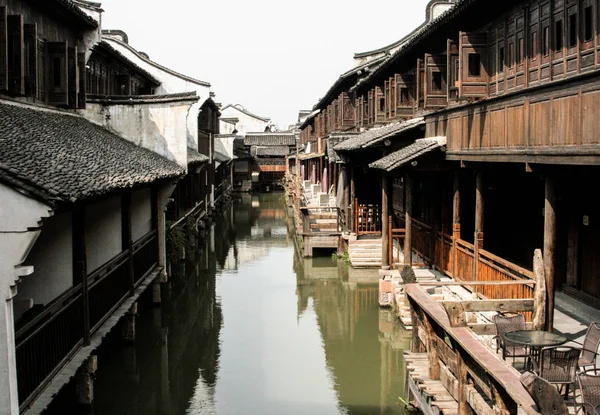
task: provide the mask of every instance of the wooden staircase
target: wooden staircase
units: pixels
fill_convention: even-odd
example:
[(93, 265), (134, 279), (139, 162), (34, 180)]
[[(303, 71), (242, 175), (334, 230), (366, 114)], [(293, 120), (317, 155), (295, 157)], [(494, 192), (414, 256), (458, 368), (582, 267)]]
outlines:
[(352, 267), (357, 268), (380, 268), (382, 264), (382, 238), (366, 238), (364, 239), (353, 240), (349, 241), (349, 257)]

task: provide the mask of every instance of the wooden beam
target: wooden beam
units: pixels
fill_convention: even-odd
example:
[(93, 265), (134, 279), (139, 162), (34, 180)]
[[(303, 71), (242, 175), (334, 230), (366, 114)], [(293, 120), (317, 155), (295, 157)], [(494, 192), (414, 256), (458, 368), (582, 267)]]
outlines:
[(405, 229), (404, 252), (404, 265), (412, 266), (412, 223), (413, 209), (412, 202), (413, 182), (412, 175), (407, 172), (405, 176), (405, 222)]
[[(474, 323), (468, 325), (468, 328), (472, 330), (475, 334), (482, 335), (497, 335), (495, 324), (491, 323)], [(526, 322), (526, 328), (530, 330), (534, 327), (531, 322)]]
[(461, 302), (458, 301), (454, 302), (448, 301), (446, 302), (442, 302), (442, 305), (446, 311), (448, 315), (449, 320), (452, 327), (467, 327), (465, 310)]
[(428, 357), (429, 363), (429, 376), (431, 380), (440, 380), (440, 364), (438, 354), (437, 344), (436, 339), (438, 338), (428, 317), (425, 314), (424, 318), (424, 322), (427, 342)]
[(483, 312), (487, 311), (510, 312), (533, 311), (534, 307), (534, 299), (502, 299), (500, 300), (475, 300), (453, 301), (444, 301), (442, 304), (446, 310), (461, 306), (465, 313), (466, 312)]
[(421, 282), (417, 284), (423, 287), (432, 287), (455, 286), (484, 286), (488, 285), (492, 286), (515, 285), (530, 285), (535, 286), (535, 280), (528, 280), (522, 279), (524, 280), (500, 281), (441, 281)]
[(483, 179), (483, 174), (481, 171), (477, 171), (476, 176), (476, 190), (475, 194), (476, 198), (475, 215), (474, 251), (473, 270), (473, 280), (477, 282), (477, 275), (479, 260), (479, 250), (483, 248), (483, 237), (484, 215), (484, 207), (483, 188), (484, 184)]
[(550, 177), (546, 177), (545, 184), (545, 197), (544, 220), (544, 250), (543, 254), (547, 293), (547, 307), (546, 330), (551, 332), (553, 330), (554, 308), (555, 282), (555, 261), (556, 239), (557, 238), (556, 231), (557, 222), (556, 215), (556, 200), (554, 180)]
[(457, 273), (457, 242), (461, 236), (460, 213), (460, 173), (455, 171), (453, 181), (453, 216), (452, 235), (453, 239), (452, 248), (453, 268), (451, 271), (452, 275), (456, 277)]

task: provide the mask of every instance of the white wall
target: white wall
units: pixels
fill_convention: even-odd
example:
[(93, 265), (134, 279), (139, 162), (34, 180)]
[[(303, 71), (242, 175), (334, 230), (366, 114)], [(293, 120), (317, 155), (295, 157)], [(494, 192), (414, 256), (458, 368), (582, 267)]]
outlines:
[(1, 183), (0, 184), (0, 327), (0, 392), (0, 411), (4, 414), (19, 414), (19, 408), (17, 390), (14, 330), (13, 311), (13, 298), (16, 293), (15, 280), (31, 273), (33, 269), (22, 265), (40, 232), (36, 229), (41, 223), (41, 218), (51, 215), (51, 210), (49, 206), (30, 198)]
[[(238, 118), (239, 120), (235, 127), (238, 131), (238, 134), (241, 135), (248, 133), (257, 132), (264, 132), (266, 127), (269, 125), (269, 121), (264, 121), (248, 115), (237, 108), (233, 106), (229, 106), (221, 111), (221, 118)], [(219, 131), (222, 134), (227, 134), (232, 132)]]
[(236, 126), (237, 125), (226, 122), (220, 120), (219, 123), (219, 133), (222, 134), (233, 134), (233, 131), (236, 130)]
[(27, 258), (26, 263), (34, 266), (34, 273), (29, 276), (23, 277), (19, 285), (17, 298), (22, 299), (28, 298), (33, 299), (34, 304), (47, 304), (71, 287), (73, 283), (72, 220), (72, 215), (69, 211), (54, 216), (44, 220), (41, 233), (33, 248)]
[(142, 189), (137, 191), (133, 192), (131, 200), (132, 237), (134, 243), (152, 230), (152, 218), (151, 189)]
[(88, 274), (92, 272), (122, 252), (122, 244), (121, 199), (118, 195), (85, 207), (85, 234), (87, 254), (87, 270)]
[(187, 131), (188, 114), (192, 105), (192, 101), (180, 101), (178, 102), (152, 102), (128, 105), (106, 105), (95, 103), (88, 103), (85, 110), (79, 110), (86, 118), (93, 122), (101, 125), (139, 146), (157, 153), (175, 162), (187, 170), (187, 150), (188, 146)]
[(186, 125), (187, 129), (186, 136), (190, 147), (197, 148), (198, 139), (197, 124), (197, 119), (201, 105), (205, 100), (209, 98), (210, 90), (210, 86), (193, 82), (185, 77), (179, 76), (175, 74), (170, 70), (142, 56), (133, 48), (127, 44), (116, 39), (105, 36), (102, 38), (114, 48), (134, 63), (154, 76), (161, 84), (156, 91), (157, 94), (170, 94), (195, 91), (199, 97), (199, 103), (194, 105), (190, 110)]

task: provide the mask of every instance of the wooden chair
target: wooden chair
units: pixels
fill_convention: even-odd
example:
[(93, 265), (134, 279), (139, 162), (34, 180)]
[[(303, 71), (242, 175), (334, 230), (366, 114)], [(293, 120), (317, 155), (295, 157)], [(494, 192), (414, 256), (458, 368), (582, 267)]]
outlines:
[(538, 412), (545, 415), (565, 415), (569, 414), (568, 407), (558, 391), (552, 384), (531, 372), (525, 372), (519, 379), (531, 396), (537, 407)]
[(583, 409), (583, 413), (587, 415), (592, 414), (596, 414), (595, 410), (600, 407), (600, 375), (594, 368), (577, 374), (577, 379), (581, 395), (581, 402), (582, 404), (578, 411)]
[(535, 374), (552, 384), (558, 386), (560, 391), (565, 386), (565, 398), (568, 398), (570, 387), (573, 386), (573, 400), (575, 403), (575, 385), (577, 381), (577, 377), (578, 361), (580, 353), (580, 349), (569, 347), (557, 347), (551, 348), (541, 349), (539, 362), (534, 359), (532, 361)]
[(578, 364), (580, 369), (583, 370), (587, 367), (593, 366), (593, 370), (597, 372), (597, 368), (596, 359), (598, 354), (597, 352), (600, 345), (600, 323), (594, 322), (589, 326), (585, 336), (581, 353)]
[(526, 329), (525, 318), (523, 314), (514, 314), (510, 315), (506, 314), (498, 314), (493, 317), (493, 321), (496, 327), (497, 334), (496, 338), (497, 348), (502, 351), (502, 356), (505, 361), (507, 357), (512, 357), (514, 363), (514, 359), (518, 357), (529, 359), (530, 355), (528, 348), (505, 339), (504, 335), (509, 332)]

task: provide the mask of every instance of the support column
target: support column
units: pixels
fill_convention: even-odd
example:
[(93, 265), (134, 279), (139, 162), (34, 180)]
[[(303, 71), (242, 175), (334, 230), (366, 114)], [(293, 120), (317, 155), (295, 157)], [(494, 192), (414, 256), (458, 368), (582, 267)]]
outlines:
[(2, 287), (2, 294), (0, 304), (0, 390), (3, 390), (0, 394), (0, 407), (7, 415), (15, 415), (19, 414), (19, 404), (17, 390), (16, 355), (15, 346), (14, 318), (13, 313), (13, 298), (16, 294), (16, 286), (8, 287)]
[(169, 182), (159, 187), (152, 203), (157, 207), (153, 208), (156, 216), (153, 220), (156, 224), (158, 243), (158, 266), (163, 267), (157, 279), (158, 282), (167, 282), (168, 276), (166, 272), (167, 268), (166, 241), (166, 220), (165, 213), (169, 199), (175, 188), (177, 183), (175, 182)]
[(461, 236), (460, 213), (460, 176), (459, 172), (454, 172), (453, 195), (453, 218), (452, 233), (453, 241), (452, 248), (453, 264), (452, 277), (456, 279), (460, 277), (457, 276), (457, 242)]
[(350, 194), (350, 186), (348, 182), (349, 174), (347, 165), (343, 167), (345, 174), (344, 188), (343, 207), (345, 213), (346, 221), (346, 231), (351, 231), (353, 222), (352, 211), (349, 207), (352, 201)]
[(136, 326), (135, 326), (138, 308), (137, 301), (131, 307), (125, 316), (123, 323), (122, 330), (122, 336), (124, 341), (128, 343), (134, 343), (136, 336)]
[(356, 206), (355, 202), (356, 196), (355, 189), (355, 179), (354, 166), (351, 166), (350, 169), (350, 200), (349, 198), (351, 208), (350, 211), (350, 223), (352, 224), (351, 229), (352, 232), (357, 232), (354, 219), (356, 214), (355, 210)]
[(405, 178), (405, 229), (404, 252), (404, 265), (412, 266), (412, 220), (413, 212), (412, 205), (413, 179), (411, 173), (406, 173)]
[[(479, 260), (479, 249), (483, 248), (484, 209), (483, 186), (484, 185), (482, 172), (478, 171), (476, 175), (476, 195), (475, 218), (474, 248), (473, 275), (473, 280), (477, 282), (477, 268)], [(476, 293), (477, 289), (475, 289)]]
[(388, 219), (389, 215), (389, 185), (388, 174), (386, 171), (382, 171), (382, 182), (381, 180), (382, 194), (382, 216), (381, 220), (382, 232), (382, 268), (388, 268), (392, 265), (389, 254), (390, 235)]
[(544, 220), (544, 249), (543, 254), (547, 293), (547, 307), (546, 330), (551, 332), (553, 329), (555, 294), (555, 260), (556, 238), (556, 205), (555, 184), (553, 178), (546, 177), (545, 182), (545, 197)]
[(78, 370), (75, 377), (75, 385), (77, 400), (78, 405), (84, 405), (88, 406), (93, 404), (94, 398), (94, 378), (98, 365), (97, 356), (93, 355), (88, 358), (87, 360)]

